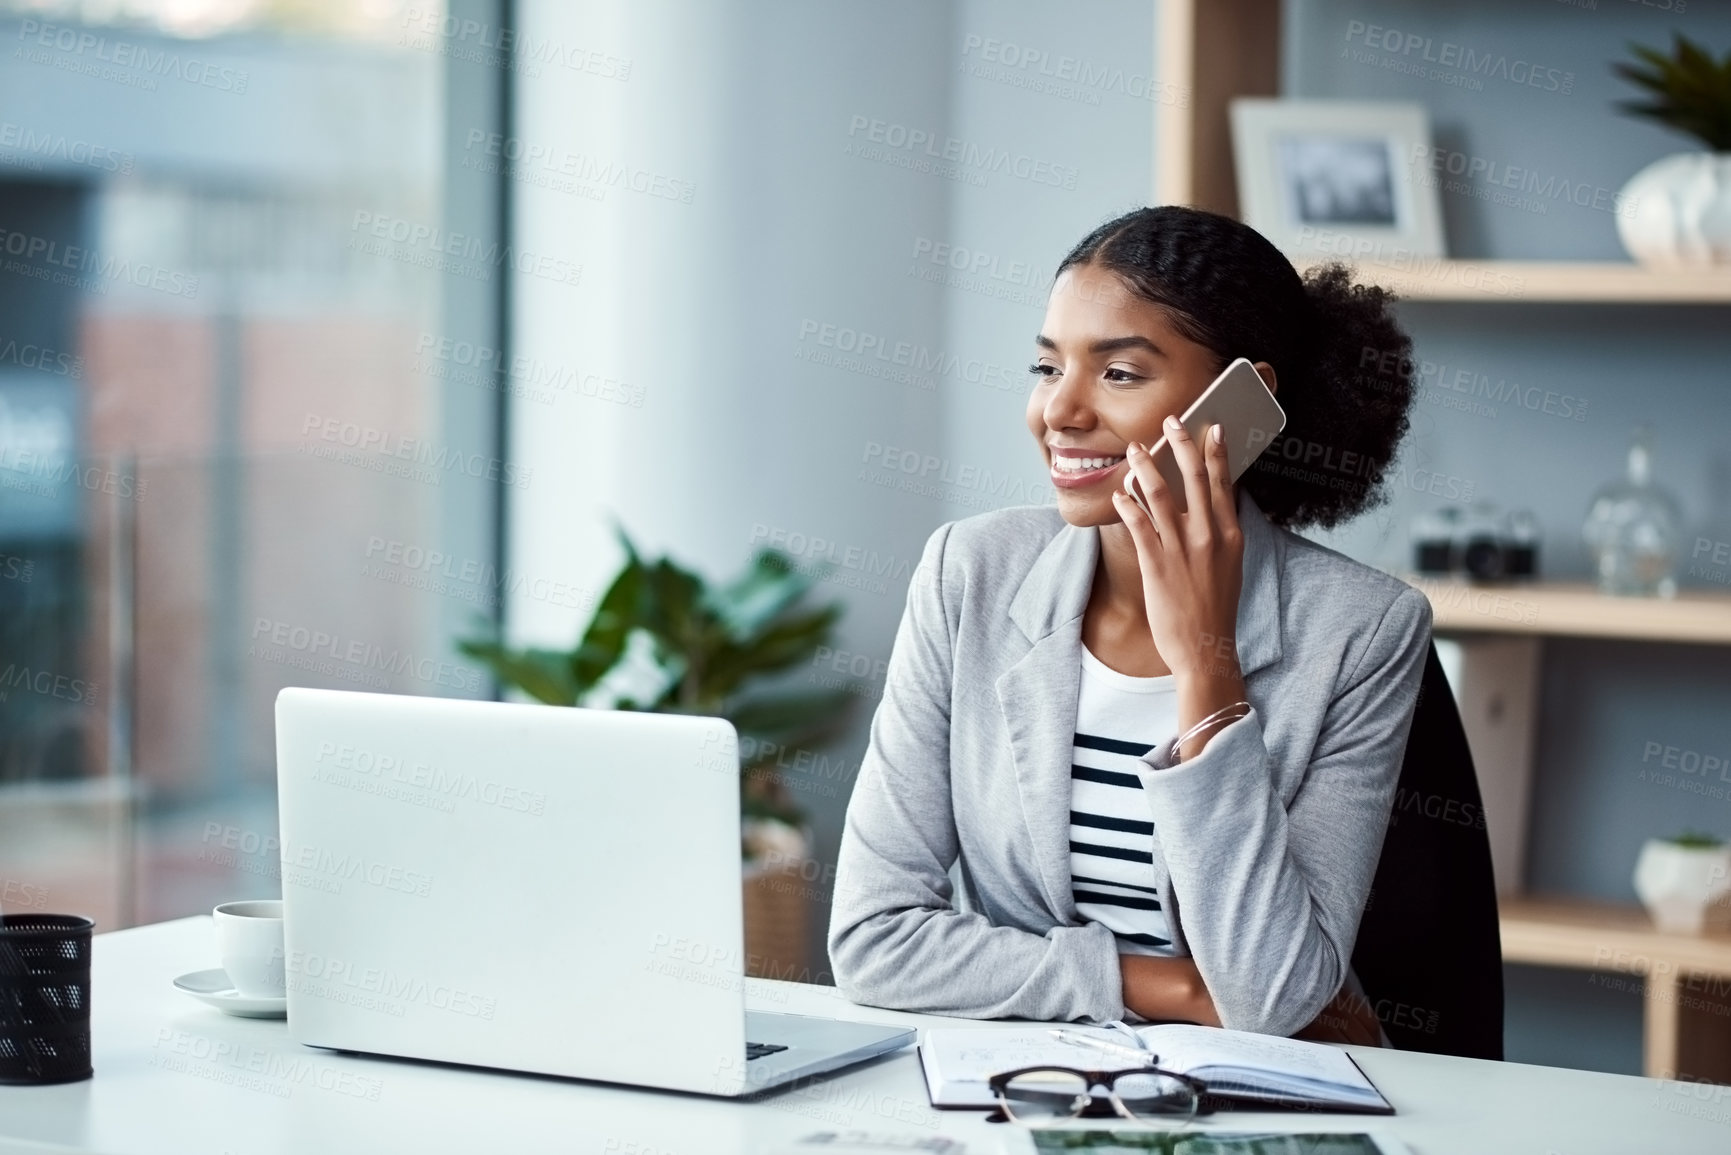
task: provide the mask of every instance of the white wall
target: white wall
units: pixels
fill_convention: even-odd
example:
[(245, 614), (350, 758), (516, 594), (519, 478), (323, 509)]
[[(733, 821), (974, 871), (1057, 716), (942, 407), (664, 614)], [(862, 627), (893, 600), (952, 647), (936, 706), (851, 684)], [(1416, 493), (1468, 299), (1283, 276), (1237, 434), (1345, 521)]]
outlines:
[[(517, 241), (524, 249), (583, 261), (581, 286), (517, 277), (514, 349), (538, 365), (598, 373), (643, 391), (641, 408), (577, 396), (513, 404), (510, 456), (534, 470), (531, 486), (511, 493), (508, 560), (517, 571), (599, 589), (620, 562), (604, 517), (614, 510), (642, 547), (719, 576), (737, 571), (765, 530), (835, 543), (822, 551), (853, 584), (821, 584), (819, 595), (847, 602), (842, 645), (866, 658), (854, 726), (827, 754), (847, 757), (848, 777), (819, 774), (798, 782), (825, 861), (832, 861), (844, 807), (905, 595), (908, 572), (929, 532), (945, 520), (1052, 496), (1023, 420), (1030, 356), (1053, 266), (1089, 228), (1144, 199), (1152, 185), (1153, 103), (1142, 95), (1153, 56), (1152, 7), (1138, 0), (1075, 6), (978, 0), (796, 3), (753, 0), (701, 3), (526, 0), (523, 32), (631, 60), (626, 81), (550, 68), (519, 79), (519, 134), (527, 145), (593, 155), (694, 184), (690, 204), (610, 188), (602, 201), (525, 183), (516, 185)], [(1048, 70), (1070, 55), (1112, 73), (1090, 90), (1038, 92), (1038, 65), (1011, 68), (984, 59), (990, 41), (1046, 50)], [(507, 606), (516, 639), (568, 645), (588, 614), (522, 595)], [(863, 363), (894, 373), (899, 345), (911, 382), (816, 361), (851, 332), (879, 339)], [(968, 249), (966, 274), (933, 260), (942, 244)], [(872, 482), (901, 482), (908, 467), (935, 497)], [(904, 162), (942, 162), (946, 146), (957, 159), (951, 170), (921, 171)], [(927, 134), (933, 145), (906, 148), (903, 135)], [(1009, 171), (991, 168), (995, 152), (1010, 154)]]
[[(975, 276), (948, 290), (944, 296), (946, 348), (1008, 366), (1016, 393), (952, 380), (944, 382), (944, 453), (955, 461), (1028, 480), (1033, 499), (1050, 501), (1054, 492), (1025, 419), (1034, 339), (1044, 315), (1044, 300), (1056, 265), (1081, 238), (1108, 219), (1148, 203), (1153, 185), (1154, 103), (1146, 96), (1154, 58), (1154, 5), (1134, 0), (1077, 5), (995, 0), (956, 0), (957, 22), (945, 63), (957, 77), (950, 113), (953, 135), (982, 147), (1008, 148), (1065, 169), (1064, 183), (1047, 183), (1040, 169), (1027, 179), (994, 173), (985, 188), (959, 182), (950, 184), (950, 225), (945, 240), (969, 250), (968, 265), (987, 257), (985, 268), (1006, 272), (1019, 262), (1035, 265), (1030, 305), (994, 294), (990, 276)], [(1061, 78), (1084, 72), (1102, 83), (1085, 85)], [(995, 282), (998, 292), (1014, 287), (1012, 277)], [(1030, 53), (1044, 53), (1044, 58), (1023, 64)]]

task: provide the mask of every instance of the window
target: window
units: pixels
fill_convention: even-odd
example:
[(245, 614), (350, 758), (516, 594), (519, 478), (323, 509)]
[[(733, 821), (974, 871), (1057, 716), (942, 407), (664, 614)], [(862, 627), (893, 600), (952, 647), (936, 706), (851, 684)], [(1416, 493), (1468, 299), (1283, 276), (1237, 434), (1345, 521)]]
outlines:
[(458, 50), (459, 17), (487, 22), (492, 4), (381, 0), (108, 0), (12, 0), (0, 9), (0, 461), (0, 906), (89, 913), (103, 930), (205, 911), (216, 901), (278, 893), (272, 709), (277, 689), (290, 684), (465, 697), (490, 693), (484, 673), (460, 659), (453, 640), (495, 614), (502, 595), (495, 530), (502, 487), (523, 481), (499, 459), (498, 335), (504, 270), (497, 176), (459, 163), (466, 134), (498, 131), (506, 69), (486, 51)]

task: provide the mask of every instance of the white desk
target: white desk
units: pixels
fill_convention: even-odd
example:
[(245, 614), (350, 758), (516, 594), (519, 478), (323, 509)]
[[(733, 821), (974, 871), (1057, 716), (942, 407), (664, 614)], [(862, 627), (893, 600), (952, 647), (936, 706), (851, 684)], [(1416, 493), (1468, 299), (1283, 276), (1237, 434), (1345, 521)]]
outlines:
[[(851, 1128), (954, 1137), (966, 1141), (968, 1154), (1032, 1151), (1023, 1133), (1011, 1126), (985, 1124), (981, 1112), (932, 1111), (911, 1049), (805, 1087), (746, 1103), (424, 1063), (339, 1055), (292, 1044), (283, 1022), (243, 1020), (221, 1015), (171, 988), (174, 975), (215, 965), (211, 920), (203, 916), (96, 936), (93, 963), (93, 1080), (43, 1089), (0, 1086), (0, 1154), (67, 1150), (174, 1155), (341, 1155), (348, 1152), (484, 1155), (546, 1151), (649, 1155), (717, 1155), (764, 1150), (817, 1130)], [(1399, 1111), (1393, 1118), (1225, 1113), (1200, 1126), (1221, 1129), (1382, 1129), (1403, 1139), (1420, 1155), (1462, 1154), (1731, 1153), (1731, 1088), (1353, 1047), (1355, 1057)], [(756, 1008), (926, 1026), (961, 1021), (853, 1006), (829, 988), (748, 979), (748, 999)]]

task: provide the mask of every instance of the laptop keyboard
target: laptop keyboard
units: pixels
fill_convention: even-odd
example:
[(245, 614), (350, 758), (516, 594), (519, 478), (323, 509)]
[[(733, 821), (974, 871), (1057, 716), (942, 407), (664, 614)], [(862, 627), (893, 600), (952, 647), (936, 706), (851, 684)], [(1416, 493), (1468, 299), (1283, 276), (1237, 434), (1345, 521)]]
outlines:
[(751, 1042), (746, 1042), (746, 1057), (747, 1061), (756, 1059), (788, 1049), (786, 1045)]

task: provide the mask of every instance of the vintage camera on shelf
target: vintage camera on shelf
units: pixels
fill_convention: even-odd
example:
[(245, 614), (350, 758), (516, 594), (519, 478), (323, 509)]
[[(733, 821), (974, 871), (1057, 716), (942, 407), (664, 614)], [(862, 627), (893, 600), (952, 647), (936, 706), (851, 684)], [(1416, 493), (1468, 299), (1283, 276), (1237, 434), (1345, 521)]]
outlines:
[(1532, 512), (1524, 510), (1504, 512), (1485, 502), (1464, 511), (1452, 506), (1421, 514), (1412, 525), (1415, 568), (1419, 574), (1457, 576), (1473, 582), (1527, 581), (1537, 576), (1538, 524)]

